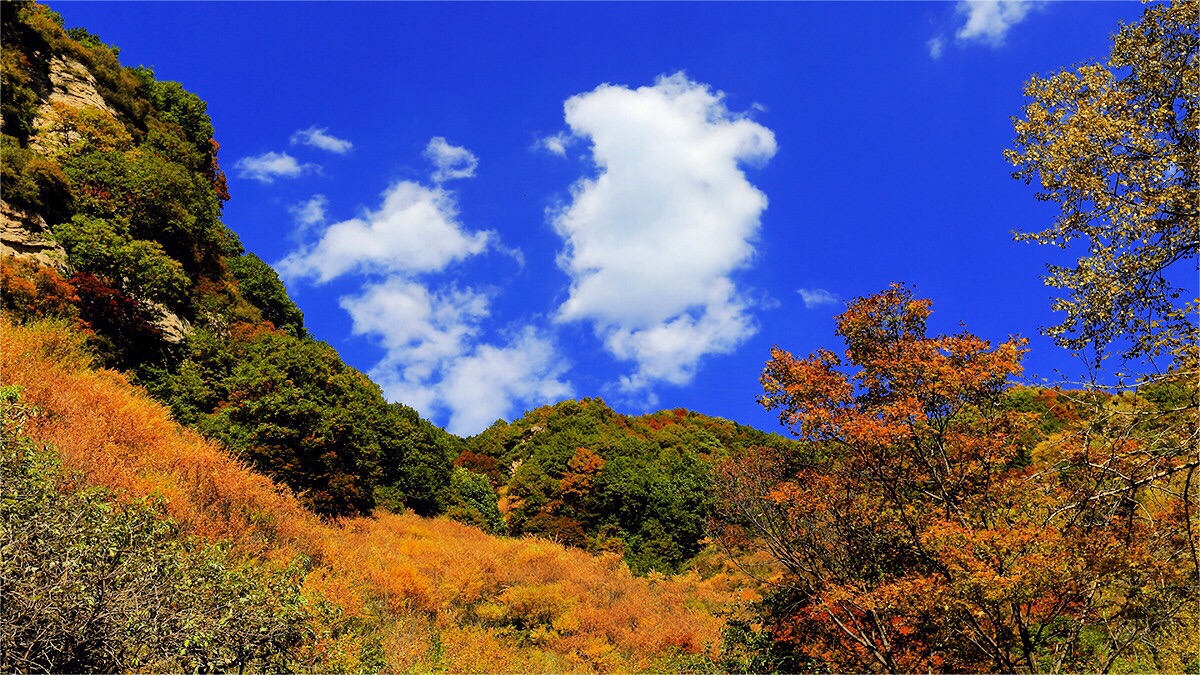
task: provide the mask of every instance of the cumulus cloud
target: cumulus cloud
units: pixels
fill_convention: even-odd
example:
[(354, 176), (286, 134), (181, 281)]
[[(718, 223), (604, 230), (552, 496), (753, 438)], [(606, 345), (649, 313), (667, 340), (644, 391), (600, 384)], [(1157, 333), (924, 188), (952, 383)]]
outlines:
[(285, 153), (267, 152), (261, 155), (241, 158), (234, 165), (239, 177), (251, 179), (264, 183), (271, 183), (277, 178), (295, 178), (307, 172), (319, 169), (318, 165), (310, 164), (301, 164), (293, 157)]
[(328, 129), (314, 126), (307, 129), (297, 131), (291, 137), (290, 142), (294, 145), (299, 144), (312, 147), (338, 154), (345, 154), (354, 147), (350, 141), (338, 138), (327, 133)]
[(395, 273), (410, 274), (442, 270), (449, 264), (484, 251), (493, 235), (489, 232), (468, 232), (459, 221), (456, 201), (452, 192), (403, 180), (391, 186), (384, 193), (381, 207), (362, 216), (328, 226), (315, 243), (303, 247), (284, 258), (277, 267), (285, 277), (296, 278), (310, 277), (321, 283), (347, 273)]
[[(530, 325), (492, 342), (486, 339), (483, 322), (489, 318), (491, 297), (477, 289), (436, 281), (436, 275), (455, 263), (492, 248), (522, 263), (521, 251), (504, 247), (493, 232), (469, 232), (460, 221), (454, 195), (440, 187), (407, 181), (394, 184), (383, 193), (381, 207), (356, 218), (325, 226), (328, 201), (320, 194), (290, 209), (302, 235), (316, 230), (314, 241), (300, 246), (276, 266), (285, 277), (321, 283), (352, 273), (368, 277), (357, 291), (339, 298), (340, 305), (352, 318), (352, 332), (377, 343), (385, 355), (369, 372), (391, 400), (399, 400), (430, 416), (445, 413), (452, 433), (476, 434), (497, 418), (510, 416), (519, 405), (531, 407), (571, 396), (571, 385), (563, 378), (568, 368), (551, 339)], [(427, 153), (440, 169), (468, 177), (476, 160), (472, 154), (434, 139)]]
[(448, 430), (457, 434), (476, 434), (498, 418), (511, 416), (517, 405), (538, 405), (571, 396), (571, 386), (561, 379), (568, 369), (552, 342), (530, 325), (502, 345), (476, 344), (482, 319), (488, 315), (489, 298), (471, 289), (434, 292), (421, 283), (393, 277), (385, 282), (367, 285), (362, 294), (343, 298), (340, 305), (351, 315), (354, 333), (375, 338), (387, 354), (370, 372), (391, 400), (400, 400), (423, 412), (446, 410), (449, 416)]
[(798, 293), (807, 309), (811, 309), (825, 305), (836, 305), (839, 299), (836, 295), (826, 290), (817, 288), (819, 289), (798, 289)]
[(960, 0), (957, 7), (957, 14), (966, 15), (966, 21), (956, 34), (956, 38), (962, 41), (980, 41), (996, 46), (1002, 45), (1010, 28), (1023, 21), (1031, 11), (1040, 7), (1042, 3), (1035, 0)]
[(479, 161), (476, 156), (464, 147), (456, 146), (449, 144), (444, 137), (434, 137), (429, 141), (423, 155), (436, 167), (431, 179), (439, 184), (448, 180), (472, 177)]
[(440, 397), (451, 413), (447, 428), (453, 433), (464, 435), (478, 433), (498, 419), (511, 419), (518, 406), (534, 406), (557, 401), (573, 396), (572, 385), (562, 380), (569, 366), (559, 355), (552, 341), (543, 336), (532, 326), (527, 326), (504, 346), (482, 345), (472, 355), (451, 361), (439, 388)]
[(391, 397), (421, 410), (429, 410), (436, 401), (427, 381), (448, 361), (465, 352), (477, 333), (479, 320), (488, 315), (488, 297), (472, 290), (451, 290), (441, 293), (432, 292), (422, 283), (396, 277), (366, 285), (361, 294), (342, 298), (339, 304), (351, 315), (354, 335), (372, 336), (385, 351), (386, 357), (371, 371)]
[(767, 197), (747, 180), (741, 165), (765, 163), (777, 150), (771, 130), (725, 108), (722, 94), (679, 73), (637, 89), (607, 84), (565, 101), (565, 119), (574, 137), (589, 140), (597, 176), (579, 180), (571, 189), (571, 202), (550, 215), (554, 227), (565, 243), (558, 265), (571, 277), (570, 293), (556, 315), (559, 321), (590, 321), (612, 355), (634, 363), (635, 372), (622, 380), (622, 388), (632, 392), (659, 380), (681, 385), (691, 380), (702, 357), (729, 351), (755, 331), (748, 301), (729, 276), (750, 261)]

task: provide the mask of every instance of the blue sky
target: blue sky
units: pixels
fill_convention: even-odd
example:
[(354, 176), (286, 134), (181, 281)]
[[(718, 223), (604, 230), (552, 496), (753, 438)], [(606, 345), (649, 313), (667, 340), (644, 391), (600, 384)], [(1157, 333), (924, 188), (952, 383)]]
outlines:
[(50, 3), (65, 19), (120, 47), (123, 64), (152, 66), (160, 79), (177, 80), (207, 101), (232, 193), (224, 218), (250, 250), (280, 269), (312, 332), (399, 399), (455, 433), (468, 434), (542, 404), (570, 397), (599, 396), (627, 414), (680, 406), (773, 430), (778, 424), (755, 403), (759, 372), (774, 343), (801, 355), (820, 347), (839, 348), (832, 322), (845, 301), (903, 280), (934, 302), (933, 331), (969, 330), (997, 342), (1017, 333), (1032, 339), (1027, 375), (1040, 379), (1081, 373), (1081, 363), (1037, 333), (1055, 320), (1040, 274), (1064, 253), (1012, 241), (1011, 231), (1046, 228), (1055, 211), (1010, 174), (1002, 155), (1023, 104), (1022, 83), (1031, 75), (1106, 57), (1119, 20), (1136, 21), (1143, 7), (1137, 2), (1000, 3), (969, 3), (237, 3)]

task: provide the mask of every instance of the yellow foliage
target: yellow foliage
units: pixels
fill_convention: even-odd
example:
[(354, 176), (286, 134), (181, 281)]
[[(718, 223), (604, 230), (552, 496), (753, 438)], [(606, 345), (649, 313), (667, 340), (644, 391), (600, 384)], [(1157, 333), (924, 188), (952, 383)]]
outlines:
[(329, 523), (310, 513), (285, 488), (256, 473), (198, 435), (170, 421), (167, 410), (115, 371), (91, 370), (81, 337), (62, 324), (38, 323), (17, 327), (0, 317), (0, 381), (23, 388), (23, 398), (43, 412), (28, 425), (31, 437), (56, 446), (65, 466), (78, 471), (85, 482), (110, 488), (128, 500), (159, 494), (169, 515), (188, 533), (232, 542), (247, 553), (280, 562), (306, 556), (312, 563), (303, 587), (310, 606), (331, 608), (328, 612), (315, 612), (310, 630), (315, 637), (303, 657), (314, 670), (367, 670), (366, 655), (380, 651), (387, 671), (520, 672), (636, 671), (651, 668), (678, 653), (698, 653), (719, 641), (720, 621), (713, 612), (733, 601), (734, 593), (724, 573), (705, 580), (694, 574), (651, 580), (634, 577), (617, 555), (594, 556), (544, 540), (495, 537), (457, 522), (381, 512), (377, 516)]

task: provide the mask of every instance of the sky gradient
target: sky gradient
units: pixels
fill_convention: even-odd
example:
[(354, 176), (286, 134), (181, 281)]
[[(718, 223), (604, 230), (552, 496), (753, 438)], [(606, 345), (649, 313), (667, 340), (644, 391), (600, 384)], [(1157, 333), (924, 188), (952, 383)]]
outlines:
[(1106, 57), (1119, 20), (1136, 21), (1143, 9), (1139, 2), (1000, 2), (967, 3), (102, 3), (50, 2), (69, 27), (82, 26), (120, 48), (123, 64), (152, 66), (159, 79), (178, 81), (207, 101), (232, 195), (223, 218), (250, 249), (279, 270), (312, 331), (399, 400), (464, 436), (537, 406), (570, 397), (599, 396), (627, 414), (680, 406), (775, 431), (778, 423), (755, 403), (759, 374), (773, 344), (803, 355), (821, 347), (839, 349), (832, 320), (848, 300), (905, 281), (934, 302), (933, 332), (969, 330), (995, 342), (1016, 334), (1031, 338), (1027, 375), (1036, 380), (1080, 375), (1084, 364), (1037, 333), (1054, 320), (1043, 265), (1069, 259), (1067, 252), (1012, 242), (1012, 231), (1045, 229), (1056, 212), (1011, 176), (1004, 158), (1027, 77)]

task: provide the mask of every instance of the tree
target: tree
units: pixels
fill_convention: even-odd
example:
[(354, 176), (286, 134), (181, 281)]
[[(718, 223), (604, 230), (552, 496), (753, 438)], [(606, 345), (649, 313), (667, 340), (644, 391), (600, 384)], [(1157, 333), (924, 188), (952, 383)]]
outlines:
[(1047, 285), (1068, 290), (1069, 296), (1055, 301), (1054, 308), (1066, 313), (1061, 323), (1046, 332), (1074, 351), (1093, 345), (1099, 354), (1108, 344), (1127, 338), (1124, 355), (1131, 358), (1177, 352), (1197, 344), (1196, 302), (1179, 287), (1171, 274), (1186, 266), (1185, 283), (1194, 283), (1200, 228), (1200, 193), (1197, 182), (1200, 165), (1200, 68), (1198, 63), (1200, 3), (1182, 0), (1167, 4), (1150, 5), (1141, 22), (1123, 27), (1115, 36), (1107, 67), (1093, 62), (1046, 78), (1034, 76), (1024, 88), (1030, 100), (1021, 119), (1014, 119), (1017, 138), (1005, 157), (1017, 168), (1013, 176), (1030, 184), (1036, 176), (1040, 184), (1039, 200), (1056, 202), (1062, 210), (1050, 229), (1016, 234), (1017, 239), (1069, 248), (1076, 239), (1087, 241), (1087, 252), (1071, 267), (1048, 265)]
[(264, 319), (271, 322), (277, 327), (299, 337), (306, 336), (303, 321), (303, 313), (288, 295), (285, 287), (275, 270), (253, 253), (247, 253), (240, 256), (228, 258), (227, 263), (231, 272), (237, 281), (241, 295), (261, 310)]
[[(1106, 471), (1096, 469), (1102, 428), (1059, 445), (1029, 442), (1041, 423), (1040, 414), (1019, 412), (1006, 395), (1006, 381), (1019, 373), (1024, 341), (1014, 338), (995, 347), (972, 334), (926, 336), (930, 302), (913, 298), (910, 289), (897, 285), (879, 294), (854, 300), (836, 322), (847, 347), (843, 358), (826, 349), (801, 360), (776, 347), (763, 373), (763, 406), (780, 412), (780, 421), (809, 446), (806, 452), (763, 450), (724, 463), (719, 470), (720, 536), (728, 543), (766, 550), (785, 570), (765, 608), (772, 634), (808, 658), (840, 671), (997, 670), (1008, 672), (1103, 670), (1140, 649), (1155, 649), (1185, 625), (1180, 620), (1197, 597), (1186, 545), (1187, 501), (1167, 501), (1147, 487), (1178, 486), (1182, 464), (1167, 458), (1157, 465), (1170, 471), (1140, 473), (1135, 485), (1113, 483)], [(1155, 453), (1128, 438), (1119, 440), (1131, 450), (1140, 446), (1142, 460)], [(1117, 468), (1143, 471), (1130, 462)]]
[(309, 508), (323, 515), (341, 516), (368, 513), (374, 506), (374, 491), (381, 474), (380, 461), (388, 409), (379, 388), (359, 372), (345, 365), (329, 345), (308, 339), (299, 339), (277, 331), (265, 331), (246, 345), (239, 361), (224, 384), (229, 393), (226, 401), (199, 423), (201, 430), (255, 465), (260, 470), (294, 489)]

